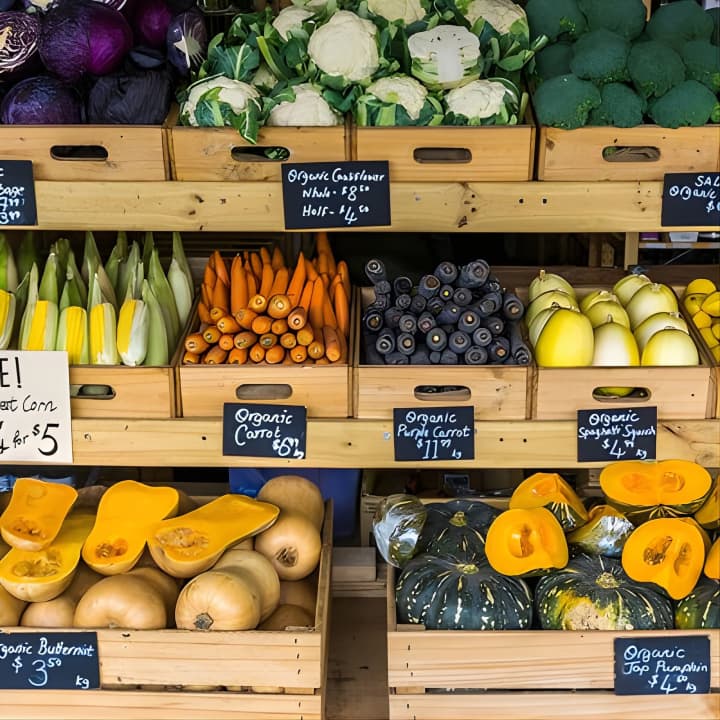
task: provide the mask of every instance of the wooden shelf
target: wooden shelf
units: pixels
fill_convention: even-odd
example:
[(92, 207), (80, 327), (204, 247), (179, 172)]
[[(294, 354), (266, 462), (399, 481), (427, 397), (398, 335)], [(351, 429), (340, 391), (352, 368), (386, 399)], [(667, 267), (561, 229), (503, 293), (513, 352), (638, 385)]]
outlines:
[[(79, 419), (73, 421), (73, 448), (75, 464), (101, 466), (123, 463), (144, 466), (183, 465), (193, 467), (229, 467), (233, 466), (282, 467), (362, 468), (411, 467), (413, 463), (396, 463), (393, 458), (392, 425), (391, 420), (308, 420), (306, 460), (284, 461), (277, 458), (252, 458), (222, 455), (222, 420), (213, 418), (163, 420), (119, 420)], [(422, 466), (515, 468), (532, 467), (590, 467), (593, 463), (578, 463), (576, 457), (576, 421), (507, 421), (503, 422), (476, 422), (475, 460), (424, 462)], [(659, 420), (658, 424), (657, 459), (678, 458), (692, 460), (707, 467), (720, 467), (720, 420)]]
[[(662, 182), (532, 182), (490, 183), (391, 183), (392, 226), (382, 228), (353, 228), (366, 231), (417, 232), (493, 232), (625, 232), (661, 230)], [(282, 189), (280, 182), (75, 182), (37, 181), (35, 185), (39, 228), (50, 230), (118, 230), (243, 231), (266, 232), (283, 231)], [(687, 229), (712, 230), (710, 226)]]

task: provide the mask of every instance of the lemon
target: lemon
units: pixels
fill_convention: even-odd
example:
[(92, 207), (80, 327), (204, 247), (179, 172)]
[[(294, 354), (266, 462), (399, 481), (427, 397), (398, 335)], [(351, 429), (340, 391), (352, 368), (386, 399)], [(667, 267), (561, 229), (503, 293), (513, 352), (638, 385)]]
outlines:
[(707, 296), (706, 294), (698, 293), (686, 294), (683, 297), (682, 302), (683, 306), (688, 313), (692, 316), (701, 310), (703, 302)]
[(709, 328), (711, 327), (712, 319), (706, 312), (700, 310), (692, 315), (692, 320), (698, 329)]
[(715, 282), (707, 278), (696, 278), (688, 284), (685, 290), (685, 295), (695, 294), (695, 293), (708, 295), (716, 290)]
[(700, 329), (700, 334), (708, 346), (708, 347), (712, 348), (717, 345), (718, 345), (720, 341), (716, 338), (709, 326), (704, 328)]
[(720, 321), (714, 321), (711, 326), (711, 330), (714, 336), (719, 340), (720, 340)]

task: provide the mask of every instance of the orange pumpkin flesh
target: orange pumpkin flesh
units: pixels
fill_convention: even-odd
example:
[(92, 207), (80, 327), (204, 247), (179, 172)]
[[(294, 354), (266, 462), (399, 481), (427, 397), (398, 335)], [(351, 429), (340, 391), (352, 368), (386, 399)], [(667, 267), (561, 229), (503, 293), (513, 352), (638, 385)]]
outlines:
[(544, 507), (550, 510), (559, 520), (565, 531), (570, 532), (588, 521), (588, 513), (582, 501), (571, 486), (557, 473), (537, 472), (525, 479), (515, 488), (509, 501), (509, 508), (513, 509), (518, 508), (525, 509)]
[(318, 565), (322, 546), (320, 534), (313, 522), (303, 515), (285, 511), (281, 511), (277, 521), (272, 527), (256, 536), (255, 541), (255, 549), (267, 557), (272, 563), (281, 580), (300, 580), (312, 573)]
[(709, 578), (720, 581), (720, 538), (717, 538), (712, 545), (707, 555), (703, 570), (704, 574)]
[(700, 576), (705, 558), (705, 551), (703, 538), (699, 528), (679, 518), (656, 518), (639, 525), (627, 539), (622, 551), (622, 565), (629, 577), (636, 581), (654, 583), (664, 588), (671, 598), (678, 600), (685, 597), (691, 592)]

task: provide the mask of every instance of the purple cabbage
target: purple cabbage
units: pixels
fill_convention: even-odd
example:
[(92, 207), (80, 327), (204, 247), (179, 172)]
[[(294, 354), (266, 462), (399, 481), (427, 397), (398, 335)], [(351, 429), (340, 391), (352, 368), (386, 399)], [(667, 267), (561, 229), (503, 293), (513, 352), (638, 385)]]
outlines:
[(133, 41), (132, 31), (126, 19), (120, 12), (93, 0), (73, 0), (50, 10), (42, 20), (39, 49), (41, 59), (49, 71), (70, 82), (78, 80), (85, 74), (104, 75), (117, 69), (131, 48)]
[(175, 16), (168, 27), (167, 36), (167, 56), (169, 61), (179, 73), (185, 76), (189, 75), (191, 70), (197, 70), (206, 57), (208, 44), (207, 29), (203, 14), (197, 10), (189, 10)]
[(45, 124), (51, 125), (60, 124), (79, 124), (83, 122), (83, 106), (81, 98), (76, 91), (59, 80), (49, 76), (36, 76), (19, 82), (9, 90), (0, 103), (0, 123), (24, 125)]
[(160, 48), (164, 45), (168, 27), (172, 18), (172, 13), (165, 0), (144, 0), (137, 6), (133, 16), (132, 22), (136, 40), (136, 44), (143, 45), (154, 48)]
[(37, 52), (40, 30), (40, 24), (36, 17), (20, 11), (0, 12), (0, 76), (18, 71), (30, 61)]

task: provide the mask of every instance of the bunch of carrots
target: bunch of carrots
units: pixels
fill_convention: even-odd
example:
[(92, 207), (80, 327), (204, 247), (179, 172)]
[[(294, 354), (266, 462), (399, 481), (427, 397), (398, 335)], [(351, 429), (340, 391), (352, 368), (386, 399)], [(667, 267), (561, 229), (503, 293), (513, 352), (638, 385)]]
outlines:
[(199, 329), (185, 337), (183, 364), (308, 363), (321, 364), (346, 363), (348, 359), (350, 282), (347, 264), (343, 261), (335, 262), (326, 233), (318, 233), (316, 237), (316, 257), (310, 261), (300, 252), (294, 268), (287, 267), (281, 251), (276, 247), (271, 252), (264, 247), (258, 252), (236, 254), (229, 265), (217, 249), (211, 254), (205, 267), (198, 306)]

